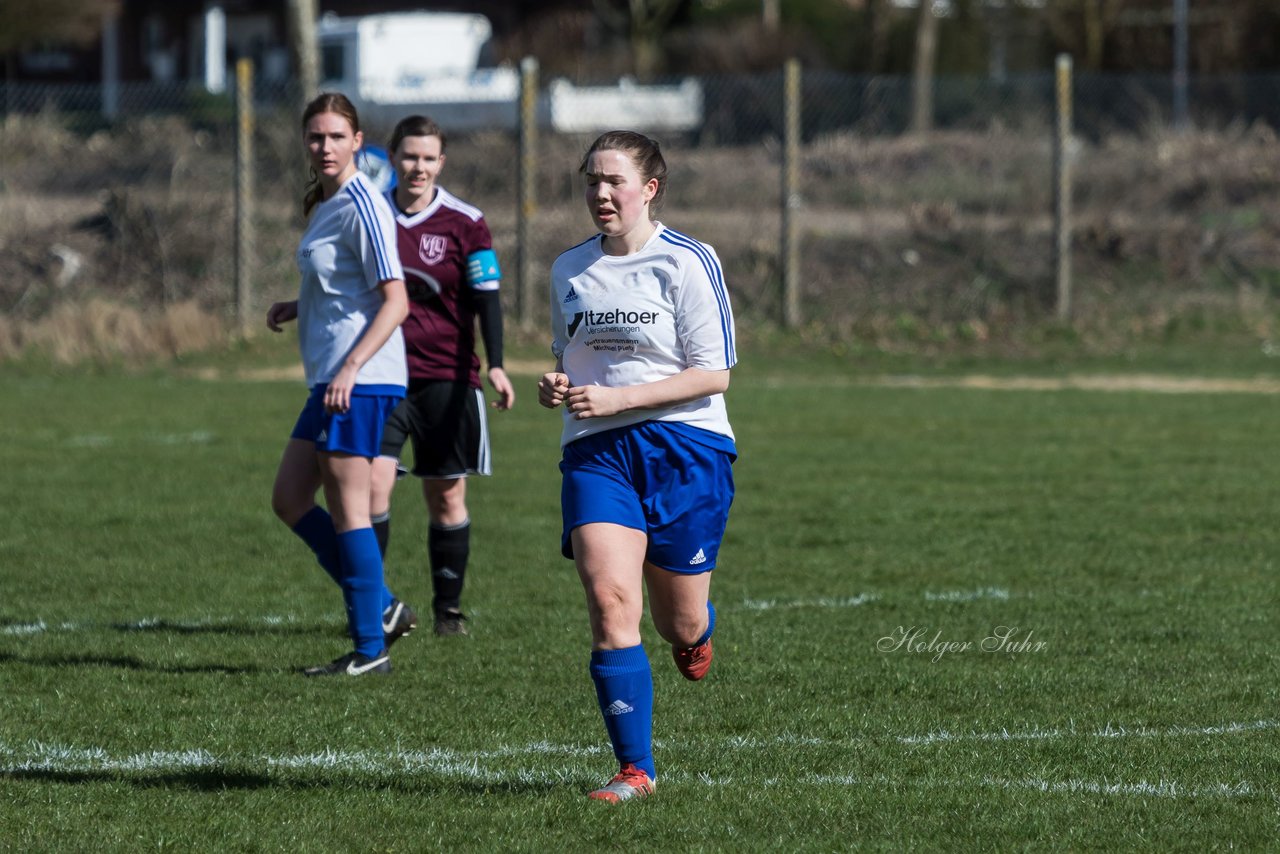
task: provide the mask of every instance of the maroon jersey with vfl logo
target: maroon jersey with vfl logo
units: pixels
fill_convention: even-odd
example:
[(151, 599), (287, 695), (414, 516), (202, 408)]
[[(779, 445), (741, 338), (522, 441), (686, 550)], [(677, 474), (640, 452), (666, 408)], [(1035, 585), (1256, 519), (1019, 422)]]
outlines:
[(431, 205), (415, 214), (406, 214), (395, 205), (394, 189), (385, 193), (396, 215), (398, 248), (410, 301), (410, 316), (402, 323), (410, 380), (468, 381), (473, 388), (480, 388), (480, 361), (475, 348), (475, 315), (472, 298), (472, 290), (497, 290), (497, 280), (472, 283), (468, 276), (468, 258), (478, 251), (493, 249), (491, 235), (481, 211), (437, 186)]

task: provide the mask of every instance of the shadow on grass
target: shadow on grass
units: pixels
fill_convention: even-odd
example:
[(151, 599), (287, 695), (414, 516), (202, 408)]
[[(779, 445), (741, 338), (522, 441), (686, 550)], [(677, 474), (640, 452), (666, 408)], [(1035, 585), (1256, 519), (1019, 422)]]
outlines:
[[(238, 623), (232, 622), (214, 623), (185, 622), (174, 620), (161, 619), (136, 622), (88, 623), (75, 624), (74, 629), (80, 631), (107, 628), (117, 632), (131, 634), (217, 635), (226, 636), (293, 636), (346, 634), (346, 625), (334, 622), (286, 623), (269, 623), (261, 621)], [(0, 620), (0, 630), (15, 636), (38, 636), (47, 633), (56, 634), (66, 630), (66, 626), (46, 628), (41, 624), (34, 624), (28, 620)]]
[(168, 620), (158, 620), (139, 623), (113, 623), (110, 628), (123, 633), (146, 633), (192, 635), (213, 635), (274, 636), (332, 634), (336, 631), (345, 635), (346, 627), (335, 624), (276, 624), (254, 623), (239, 624), (233, 623), (211, 624), (187, 623)]
[(103, 656), (84, 654), (57, 656), (22, 656), (0, 651), (0, 662), (32, 665), (56, 668), (83, 667), (106, 667), (140, 671), (185, 675), (205, 673), (216, 673), (232, 675), (247, 675), (288, 672), (289, 668), (271, 667), (262, 667), (254, 665), (234, 666), (214, 663), (200, 664), (178, 664), (169, 662), (149, 661), (130, 656)]
[[(0, 769), (0, 780), (24, 781), (73, 785), (92, 784), (126, 784), (142, 789), (162, 788), (204, 792), (210, 791), (275, 789), (300, 791), (330, 789), (344, 791), (352, 782), (351, 775), (300, 777), (281, 777), (252, 772), (210, 768), (163, 772), (136, 773), (108, 770), (73, 770), (38, 768)], [(441, 794), (450, 792), (473, 795), (508, 795), (551, 794), (579, 788), (572, 783), (515, 780), (493, 782), (428, 779), (410, 777), (393, 780), (360, 780), (361, 789), (421, 794), (427, 792)]]

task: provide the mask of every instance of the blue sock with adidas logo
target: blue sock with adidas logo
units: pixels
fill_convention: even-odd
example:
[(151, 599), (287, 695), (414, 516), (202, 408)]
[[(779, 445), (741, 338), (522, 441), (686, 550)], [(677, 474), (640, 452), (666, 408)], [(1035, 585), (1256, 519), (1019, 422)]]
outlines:
[(384, 636), (382, 628), (383, 568), (376, 536), (372, 528), (361, 528), (337, 534), (337, 540), (345, 571), (342, 586), (351, 634), (357, 652), (370, 657), (375, 656), (384, 649)]
[(646, 772), (651, 779), (657, 779), (652, 752), (652, 727), (653, 685), (649, 660), (642, 645), (618, 650), (598, 650), (591, 653), (590, 671), (602, 716), (616, 757), (620, 764), (634, 764)]
[[(313, 552), (318, 562), (335, 583), (342, 586), (342, 559), (338, 544), (338, 537), (330, 515), (324, 508), (317, 505), (305, 514), (292, 528), (293, 532), (306, 543)], [(395, 599), (384, 583), (381, 596), (385, 606)]]

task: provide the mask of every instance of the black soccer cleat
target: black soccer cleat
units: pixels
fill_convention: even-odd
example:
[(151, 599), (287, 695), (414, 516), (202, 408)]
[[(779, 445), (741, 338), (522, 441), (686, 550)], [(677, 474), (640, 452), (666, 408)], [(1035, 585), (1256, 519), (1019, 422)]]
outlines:
[(434, 633), (438, 636), (468, 636), (469, 632), (465, 624), (467, 618), (460, 610), (451, 608), (435, 612)]
[(356, 652), (352, 652), (329, 663), (306, 668), (302, 671), (305, 676), (331, 676), (336, 675), (361, 676), (369, 674), (378, 674), (387, 675), (391, 673), (391, 665), (389, 657), (385, 649), (375, 657), (366, 656)]
[(396, 598), (382, 613), (382, 626), (384, 633), (384, 646), (389, 649), (394, 642), (413, 631), (418, 626), (418, 617), (411, 607)]

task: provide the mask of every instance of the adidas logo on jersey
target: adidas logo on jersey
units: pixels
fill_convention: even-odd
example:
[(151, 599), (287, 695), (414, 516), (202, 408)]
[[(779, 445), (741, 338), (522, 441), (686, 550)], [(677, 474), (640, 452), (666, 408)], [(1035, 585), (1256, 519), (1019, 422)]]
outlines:
[(706, 562), (707, 559), (703, 549), (700, 548), (698, 551), (689, 562), (690, 565), (699, 565)]
[(563, 304), (566, 304), (570, 302), (578, 299), (578, 295), (576, 294), (576, 290), (571, 286), (570, 290), (563, 300)]
[(606, 715), (613, 716), (629, 713), (634, 711), (634, 707), (621, 700), (616, 700), (603, 710)]

